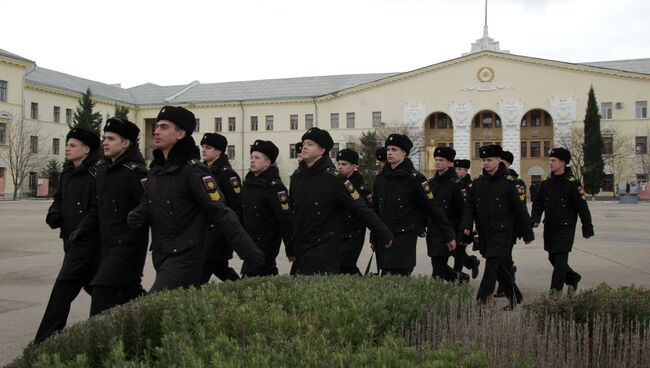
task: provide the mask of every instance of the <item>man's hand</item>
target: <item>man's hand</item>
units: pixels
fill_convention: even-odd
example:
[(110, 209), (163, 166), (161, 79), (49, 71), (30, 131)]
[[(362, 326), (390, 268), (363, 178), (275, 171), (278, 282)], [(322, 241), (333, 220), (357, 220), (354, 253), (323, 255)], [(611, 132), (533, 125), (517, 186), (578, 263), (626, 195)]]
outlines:
[(465, 236), (470, 236), (471, 232), (470, 229), (465, 228), (463, 232)]
[(447, 244), (448, 246), (449, 251), (452, 251), (456, 249), (457, 245), (456, 240), (453, 240), (451, 241)]
[(295, 256), (289, 256), (287, 257), (290, 263), (295, 262), (296, 258)]
[(58, 212), (50, 212), (46, 217), (46, 222), (51, 229), (61, 228), (61, 218)]
[(426, 237), (427, 233), (425, 230), (424, 232), (423, 232), (418, 236), (422, 238)]

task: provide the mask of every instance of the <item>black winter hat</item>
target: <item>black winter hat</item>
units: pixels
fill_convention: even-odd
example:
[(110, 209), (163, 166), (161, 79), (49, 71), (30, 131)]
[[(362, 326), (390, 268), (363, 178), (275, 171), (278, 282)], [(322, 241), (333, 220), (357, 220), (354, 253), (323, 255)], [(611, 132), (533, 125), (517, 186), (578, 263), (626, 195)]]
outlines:
[(201, 146), (205, 144), (213, 147), (219, 150), (223, 153), (226, 152), (226, 147), (227, 149), (228, 142), (226, 137), (220, 134), (216, 133), (205, 133), (200, 142)]
[(124, 138), (129, 140), (132, 142), (137, 142), (140, 129), (133, 123), (125, 119), (114, 117), (109, 119), (108, 119), (104, 128), (104, 132), (112, 132), (117, 134)]
[(185, 131), (189, 136), (193, 133), (196, 126), (196, 119), (194, 114), (190, 111), (182, 107), (178, 106), (164, 106), (160, 111), (157, 117), (157, 122), (161, 120), (166, 120), (170, 121)]
[(340, 161), (341, 160), (349, 162), (349, 163), (358, 165), (359, 163), (359, 155), (356, 151), (349, 149), (341, 149), (337, 155), (336, 161)]
[(376, 150), (376, 157), (377, 161), (384, 162), (388, 161), (387, 160), (387, 154), (386, 147), (381, 147)]
[(479, 154), (480, 158), (497, 157), (501, 158), (502, 151), (503, 151), (501, 146), (500, 145), (496, 145), (490, 144), (491, 145), (487, 145), (480, 147), (479, 152)]
[(501, 159), (509, 163), (510, 164), (512, 164), (514, 160), (514, 155), (509, 151), (503, 151), (501, 155)]
[(409, 154), (411, 149), (413, 145), (412, 141), (405, 135), (397, 134), (390, 134), (385, 143), (385, 147), (392, 146), (396, 146), (400, 148), (405, 151), (407, 155)]
[(324, 151), (329, 151), (333, 147), (334, 143), (332, 138), (328, 132), (317, 127), (313, 127), (315, 128), (310, 128), (307, 132), (303, 134), (302, 139), (303, 143), (307, 138), (315, 142), (320, 146), (326, 150)]
[(449, 147), (437, 147), (434, 151), (433, 157), (441, 157), (453, 162), (456, 155), (456, 151), (453, 148)]
[(271, 163), (275, 163), (276, 160), (279, 153), (279, 149), (273, 142), (269, 141), (260, 140), (256, 140), (250, 149), (251, 154), (254, 151), (260, 152), (267, 156), (270, 159)]
[(98, 149), (100, 145), (100, 140), (99, 136), (94, 133), (84, 129), (78, 128), (74, 128), (69, 131), (66, 137), (66, 142), (72, 138), (77, 139), (90, 148), (91, 151), (94, 151)]
[(458, 160), (454, 160), (454, 167), (458, 167), (468, 169), (471, 167), (471, 161), (467, 159), (456, 159)]
[(559, 148), (553, 148), (548, 156), (557, 158), (565, 162), (566, 166), (567, 165), (569, 164), (571, 159), (571, 155), (570, 151), (562, 147), (557, 147)]
[(296, 154), (300, 154), (302, 150), (302, 145), (303, 145), (302, 141), (295, 143), (295, 148)]

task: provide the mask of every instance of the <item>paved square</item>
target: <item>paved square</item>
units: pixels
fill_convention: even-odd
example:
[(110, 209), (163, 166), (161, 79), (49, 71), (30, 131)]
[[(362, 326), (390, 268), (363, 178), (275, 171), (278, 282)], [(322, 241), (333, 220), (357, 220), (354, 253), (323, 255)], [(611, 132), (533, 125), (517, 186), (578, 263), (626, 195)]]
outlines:
[[(62, 242), (58, 237), (58, 230), (51, 230), (44, 222), (46, 211), (52, 201), (35, 200), (14, 202), (0, 202), (0, 327), (0, 366), (13, 360), (34, 337), (49, 297), (50, 292), (63, 258)], [(588, 240), (581, 238), (579, 225), (574, 250), (569, 259), (571, 266), (584, 277), (579, 288), (589, 288), (605, 282), (616, 286), (634, 284), (648, 288), (650, 284), (650, 204), (622, 205), (612, 202), (590, 202), (596, 236)], [(518, 267), (517, 282), (527, 299), (534, 298), (548, 289), (552, 270), (543, 247), (541, 227), (535, 230), (536, 241), (526, 246), (521, 242), (515, 247), (514, 258)], [(86, 319), (89, 313), (90, 297), (82, 291), (72, 306), (68, 324)], [(421, 238), (418, 245), (418, 262), (414, 273), (428, 276), (431, 271), (430, 261), (426, 254), (426, 244)], [(149, 258), (144, 270), (144, 286), (149, 289), (155, 275)], [(280, 273), (288, 273), (289, 265), (282, 249), (279, 261)], [(364, 270), (370, 255), (370, 249), (366, 247), (360, 258), (359, 267)], [(474, 288), (478, 287), (481, 275), (470, 283)], [(238, 271), (242, 262), (236, 259), (232, 263)]]

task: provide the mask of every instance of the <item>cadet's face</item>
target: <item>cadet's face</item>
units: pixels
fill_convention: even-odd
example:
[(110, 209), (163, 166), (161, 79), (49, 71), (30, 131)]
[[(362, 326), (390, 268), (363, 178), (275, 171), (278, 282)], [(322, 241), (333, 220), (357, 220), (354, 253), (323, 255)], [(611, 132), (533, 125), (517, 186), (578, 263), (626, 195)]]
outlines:
[(202, 159), (206, 161), (211, 162), (219, 158), (221, 151), (216, 149), (210, 145), (204, 144), (202, 145), (201, 146), (201, 153)]
[(74, 138), (70, 138), (66, 143), (65, 156), (67, 160), (72, 161), (82, 160), (90, 153), (90, 148), (83, 143), (79, 140)]
[(403, 161), (405, 159), (406, 155), (406, 151), (405, 151), (400, 148), (396, 146), (387, 146), (387, 162), (391, 165), (397, 165)]
[(250, 156), (250, 165), (249, 170), (256, 175), (262, 172), (270, 167), (271, 163), (270, 159), (266, 155), (262, 153), (257, 151), (253, 151)]
[(450, 161), (445, 158), (439, 157), (435, 157), (435, 167), (436, 171), (443, 172), (445, 171), (453, 165), (453, 162)]
[(352, 175), (357, 169), (358, 165), (350, 163), (350, 162), (343, 160), (339, 160), (338, 163), (338, 170), (343, 176), (348, 177)]
[(557, 159), (559, 158), (554, 157), (550, 157), (549, 160), (549, 165), (550, 171), (554, 173), (562, 169), (565, 165), (564, 161)]
[(167, 120), (161, 120), (156, 123), (156, 127), (154, 133), (154, 144), (156, 148), (163, 150), (168, 150), (178, 141), (185, 137), (186, 132), (182, 129), (178, 128), (174, 123)]
[(500, 158), (494, 157), (487, 157), (489, 158), (484, 158), (482, 159), (484, 168), (488, 173), (493, 174), (497, 171), (500, 162), (501, 162)]
[(467, 169), (459, 167), (457, 167), (455, 168), (456, 176), (460, 179), (461, 179), (465, 177), (467, 175), (468, 171)]
[(117, 157), (123, 153), (129, 146), (129, 140), (125, 139), (118, 134), (113, 132), (105, 132), (102, 144), (103, 151), (105, 156), (112, 159)]
[(303, 140), (302, 155), (302, 160), (303, 160), (310, 164), (316, 161), (322, 157), (325, 153), (325, 149), (317, 144), (317, 143), (309, 139)]

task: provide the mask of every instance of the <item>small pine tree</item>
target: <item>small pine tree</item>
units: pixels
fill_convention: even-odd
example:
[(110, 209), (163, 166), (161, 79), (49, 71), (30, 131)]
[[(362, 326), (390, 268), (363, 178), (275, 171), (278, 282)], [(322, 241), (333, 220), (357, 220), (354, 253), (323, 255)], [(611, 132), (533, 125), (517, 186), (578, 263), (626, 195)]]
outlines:
[(99, 112), (93, 112), (93, 108), (95, 107), (95, 103), (92, 99), (92, 95), (89, 87), (86, 93), (83, 94), (79, 100), (79, 105), (76, 110), (73, 121), (69, 128), (81, 128), (93, 132), (100, 136), (101, 126), (103, 118)]
[(130, 111), (128, 107), (125, 106), (115, 105), (115, 110), (114, 117), (122, 119), (128, 120), (128, 115)]
[(584, 154), (584, 166), (583, 170), (584, 186), (586, 192), (592, 195), (599, 193), (604, 177), (603, 142), (600, 127), (600, 122), (601, 116), (598, 108), (593, 86), (589, 89), (588, 100), (584, 122), (584, 144), (583, 148)]
[(377, 131), (366, 131), (368, 132), (363, 132), (360, 138), (361, 148), (359, 153), (360, 157), (359, 164), (359, 171), (367, 184), (371, 186), (374, 182), (377, 168), (376, 151), (378, 147), (377, 140)]
[(56, 159), (52, 159), (48, 161), (47, 165), (43, 171), (41, 175), (49, 179), (48, 184), (49, 182), (48, 189), (49, 197), (53, 195), (58, 187), (60, 174), (62, 170), (62, 166)]

